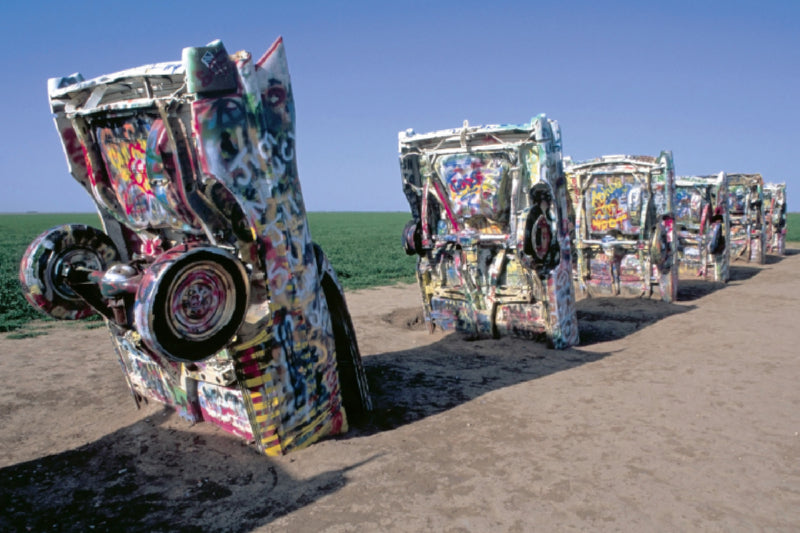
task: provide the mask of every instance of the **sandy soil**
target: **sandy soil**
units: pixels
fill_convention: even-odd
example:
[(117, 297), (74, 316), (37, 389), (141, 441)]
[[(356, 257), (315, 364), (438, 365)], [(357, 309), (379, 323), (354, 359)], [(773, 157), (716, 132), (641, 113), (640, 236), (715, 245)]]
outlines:
[(762, 267), (735, 262), (730, 284), (682, 280), (676, 305), (641, 299), (589, 299), (578, 302), (582, 346), (564, 351), (550, 350), (538, 343), (512, 339), (465, 341), (457, 335), (428, 334), (419, 323), (417, 288), (402, 285), (347, 294), (376, 408), (370, 425), (281, 458), (262, 457), (244, 442), (206, 424), (192, 426), (156, 403), (136, 410), (104, 329), (49, 324), (48, 335), (16, 340), (0, 335), (0, 530), (41, 531), (567, 531), (800, 531), (800, 248)]

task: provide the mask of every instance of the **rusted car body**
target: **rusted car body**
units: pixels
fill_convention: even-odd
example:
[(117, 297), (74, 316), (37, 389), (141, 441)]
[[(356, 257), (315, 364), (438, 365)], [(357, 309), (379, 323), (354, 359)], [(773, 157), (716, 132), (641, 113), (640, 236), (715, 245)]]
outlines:
[(780, 256), (785, 255), (785, 247), (786, 225), (787, 220), (786, 183), (769, 183), (764, 185), (764, 206), (766, 229), (766, 252)]
[(764, 264), (766, 259), (766, 226), (764, 218), (763, 177), (759, 174), (728, 173), (729, 200), (728, 204), (731, 229), (731, 255), (732, 261), (743, 259), (748, 262)]
[(399, 134), (399, 148), (403, 190), (408, 200), (413, 218), (404, 230), (403, 243), (408, 255), (418, 254), (417, 276), (422, 296), (425, 319), (430, 329), (457, 330), (475, 339), (507, 335), (547, 339), (556, 349), (578, 344), (577, 320), (571, 277), (571, 254), (566, 213), (567, 203), (562, 164), (560, 130), (557, 123), (540, 114), (528, 124), (472, 127), (465, 122), (462, 128), (417, 134), (410, 130)]
[(347, 431), (349, 421), (371, 408), (359, 351), (341, 287), (323, 251), (311, 240), (296, 167), (293, 95), (281, 38), (258, 60), (245, 51), (229, 55), (220, 41), (183, 50), (182, 61), (145, 66), (85, 81), (80, 75), (49, 80), (50, 103), (71, 174), (93, 198), (104, 229), (78, 225), (57, 226), (31, 243), (20, 266), (20, 278), (26, 298), (37, 308), (56, 318), (77, 319), (97, 312), (104, 318), (135, 402), (150, 398), (171, 406), (191, 422), (207, 421), (255, 443), (260, 451), (272, 455), (303, 447), (325, 436)]
[(677, 230), (680, 273), (687, 276), (697, 277), (726, 283), (730, 277), (729, 269), (730, 259), (730, 223), (728, 215), (727, 184), (727, 176), (723, 171), (716, 175), (702, 176), (679, 176), (676, 181), (675, 211)]
[(658, 157), (646, 156), (609, 155), (582, 162), (567, 161), (565, 169), (569, 186), (573, 217), (575, 252), (577, 259), (575, 278), (579, 291), (588, 296), (604, 296), (623, 295), (650, 296), (655, 292), (664, 302), (671, 302), (676, 298), (678, 278), (677, 251), (677, 237), (674, 222), (674, 166), (671, 152), (664, 151)]

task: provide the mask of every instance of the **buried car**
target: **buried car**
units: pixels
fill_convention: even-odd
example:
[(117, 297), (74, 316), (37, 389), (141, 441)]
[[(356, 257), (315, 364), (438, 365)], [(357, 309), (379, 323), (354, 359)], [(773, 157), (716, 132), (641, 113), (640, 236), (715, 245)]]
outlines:
[(764, 264), (766, 260), (766, 225), (764, 220), (763, 177), (759, 174), (728, 173), (728, 207), (731, 230), (731, 257), (733, 261), (743, 258), (748, 262), (755, 262), (759, 264)]
[(582, 162), (573, 162), (568, 159), (565, 167), (572, 205), (575, 251), (577, 258), (575, 278), (579, 291), (588, 296), (632, 295), (651, 296), (656, 288), (661, 300), (672, 303), (677, 293), (678, 271), (676, 262), (677, 242), (674, 224), (673, 204), (674, 194), (674, 166), (671, 152), (665, 150), (658, 157), (646, 156), (609, 155)]
[(785, 243), (787, 214), (786, 193), (786, 183), (769, 183), (764, 185), (764, 210), (766, 229), (766, 252), (779, 255), (785, 255)]
[(253, 442), (259, 450), (272, 456), (305, 446), (324, 436), (345, 432), (351, 421), (371, 408), (359, 351), (341, 287), (323, 251), (311, 240), (296, 167), (293, 95), (281, 38), (257, 62), (246, 51), (229, 55), (220, 41), (183, 50), (182, 61), (145, 66), (85, 81), (80, 75), (49, 80), (49, 98), (70, 171), (94, 200), (104, 229), (80, 225), (58, 226), (44, 233), (28, 246), (19, 271), (27, 301), (45, 313), (60, 319), (78, 319), (97, 312), (104, 318), (135, 402), (151, 398), (175, 408), (181, 416), (193, 422), (206, 421)]
[(403, 242), (407, 254), (418, 256), (416, 273), (422, 295), (425, 320), (429, 328), (455, 329), (475, 339), (511, 335), (533, 338), (545, 337), (556, 349), (578, 344), (577, 318), (571, 276), (571, 255), (566, 214), (566, 189), (562, 169), (560, 128), (556, 122), (539, 115), (525, 125), (471, 126), (422, 134), (409, 130), (398, 135), (403, 189), (408, 200), (413, 218), (404, 229)]
[(680, 272), (686, 275), (705, 278), (712, 277), (714, 281), (727, 282), (730, 277), (729, 269), (730, 257), (730, 225), (727, 208), (727, 175), (721, 171), (718, 175), (678, 177), (676, 181), (675, 208), (678, 242), (678, 253)]

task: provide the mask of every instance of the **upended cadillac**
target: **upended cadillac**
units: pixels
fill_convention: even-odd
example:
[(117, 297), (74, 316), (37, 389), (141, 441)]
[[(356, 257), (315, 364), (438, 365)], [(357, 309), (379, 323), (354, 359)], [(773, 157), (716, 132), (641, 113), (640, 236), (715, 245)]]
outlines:
[(558, 124), (541, 115), (524, 125), (472, 127), (465, 122), (462, 128), (417, 134), (409, 130), (398, 135), (403, 188), (413, 217), (404, 230), (403, 243), (407, 254), (417, 256), (417, 277), (421, 292), (425, 319), (429, 329), (457, 330), (473, 338), (486, 338), (507, 335), (546, 339), (557, 349), (578, 344), (578, 331), (573, 287), (571, 281), (571, 255), (566, 213), (566, 186), (562, 169), (561, 140)]
[(28, 247), (19, 272), (27, 301), (45, 313), (60, 319), (78, 319), (97, 312), (105, 319), (135, 402), (150, 398), (171, 406), (191, 422), (207, 421), (255, 443), (260, 451), (272, 455), (303, 447), (323, 437), (347, 431), (348, 422), (371, 408), (359, 351), (341, 287), (323, 251), (311, 240), (296, 167), (293, 95), (281, 38), (257, 62), (245, 51), (229, 56), (220, 41), (183, 50), (182, 61), (145, 66), (85, 81), (80, 75), (49, 80), (49, 99), (71, 174), (94, 200), (104, 230), (82, 225), (64, 225), (45, 232)]

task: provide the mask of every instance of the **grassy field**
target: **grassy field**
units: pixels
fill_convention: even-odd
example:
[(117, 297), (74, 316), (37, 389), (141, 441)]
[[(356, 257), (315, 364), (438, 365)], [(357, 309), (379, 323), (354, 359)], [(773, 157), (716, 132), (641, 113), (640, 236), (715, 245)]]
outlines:
[[(410, 282), (414, 280), (415, 257), (406, 256), (401, 245), (401, 230), (410, 217), (407, 213), (369, 213), (315, 212), (308, 215), (312, 236), (323, 248), (346, 289), (357, 289), (394, 283), (399, 281)], [(0, 332), (18, 329), (31, 320), (43, 317), (24, 300), (18, 283), (18, 271), (20, 260), (29, 243), (39, 234), (49, 228), (63, 223), (83, 223), (100, 227), (98, 216), (91, 214), (0, 214)], [(787, 241), (800, 242), (800, 213), (789, 213)]]
[[(405, 213), (347, 213), (322, 212), (308, 214), (312, 236), (323, 248), (346, 289), (352, 289), (389, 284), (399, 281), (413, 281), (415, 258), (406, 256), (401, 245), (401, 234), (403, 226), (411, 217)], [(19, 328), (29, 321), (43, 316), (26, 302), (21, 292), (18, 279), (19, 264), (25, 250), (33, 239), (48, 228), (67, 223), (82, 223), (100, 227), (99, 218), (94, 214), (0, 214), (0, 331), (11, 331)]]
[(787, 213), (787, 242), (800, 242), (800, 213)]

